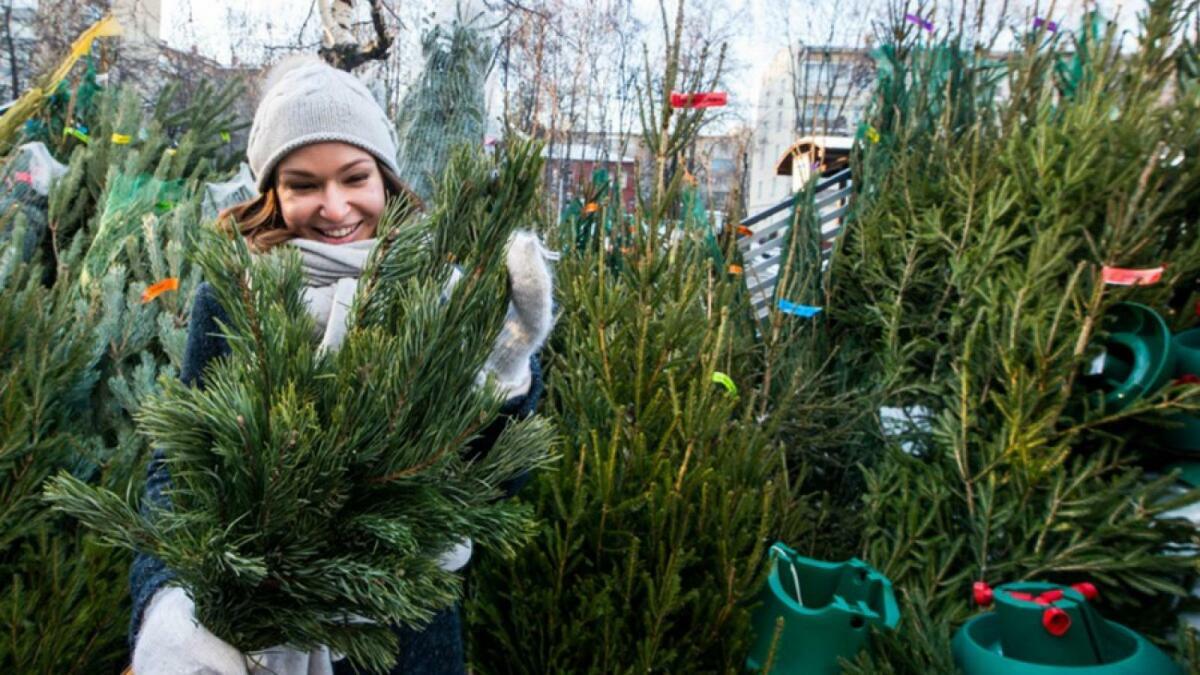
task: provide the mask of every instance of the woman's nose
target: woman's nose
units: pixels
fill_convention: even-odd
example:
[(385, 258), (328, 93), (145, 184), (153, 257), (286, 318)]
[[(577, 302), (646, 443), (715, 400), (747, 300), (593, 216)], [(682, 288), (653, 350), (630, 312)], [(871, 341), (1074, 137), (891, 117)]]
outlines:
[(335, 186), (326, 190), (324, 196), (321, 207), (321, 214), (324, 219), (334, 223), (340, 223), (346, 216), (350, 209), (348, 200), (340, 188)]

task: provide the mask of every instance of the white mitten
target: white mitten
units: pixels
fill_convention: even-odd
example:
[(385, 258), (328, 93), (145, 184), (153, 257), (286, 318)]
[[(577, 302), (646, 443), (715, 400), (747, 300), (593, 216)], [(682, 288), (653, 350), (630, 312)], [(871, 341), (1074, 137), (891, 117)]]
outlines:
[(245, 675), (247, 670), (242, 653), (201, 626), (195, 618), (194, 602), (181, 587), (169, 586), (158, 590), (146, 608), (133, 653), (132, 668), (137, 675)]
[(530, 358), (543, 345), (553, 325), (552, 303), (553, 277), (548, 261), (557, 260), (558, 256), (545, 248), (535, 233), (521, 230), (513, 233), (509, 241), (507, 251), (507, 264), (511, 297), (503, 327), (479, 376), (481, 382), (490, 375), (495, 377), (498, 389), (507, 399), (528, 393), (531, 382)]

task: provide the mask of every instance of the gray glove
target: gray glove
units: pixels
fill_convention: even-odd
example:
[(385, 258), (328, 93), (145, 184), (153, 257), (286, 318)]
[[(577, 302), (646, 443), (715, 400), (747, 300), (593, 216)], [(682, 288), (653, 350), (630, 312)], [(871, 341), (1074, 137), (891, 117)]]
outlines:
[(549, 262), (558, 259), (558, 255), (546, 249), (535, 233), (519, 229), (510, 238), (507, 250), (507, 267), (511, 290), (510, 302), (502, 329), (479, 376), (481, 382), (490, 376), (495, 378), (496, 387), (507, 398), (522, 396), (528, 392), (531, 382), (530, 357), (542, 347), (553, 326), (553, 277)]

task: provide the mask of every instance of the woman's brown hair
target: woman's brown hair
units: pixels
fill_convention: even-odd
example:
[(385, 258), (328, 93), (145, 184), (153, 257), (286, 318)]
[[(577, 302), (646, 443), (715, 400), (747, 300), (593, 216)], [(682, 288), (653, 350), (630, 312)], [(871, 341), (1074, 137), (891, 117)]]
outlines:
[[(289, 231), (283, 218), (273, 179), (259, 196), (224, 209), (218, 216), (217, 226), (221, 231), (231, 234), (236, 233), (246, 238), (251, 250), (262, 254), (296, 237), (294, 233)], [(424, 210), (424, 205), (421, 199), (393, 173), (377, 161), (383, 180), (387, 199), (399, 198), (404, 200), (415, 210)]]

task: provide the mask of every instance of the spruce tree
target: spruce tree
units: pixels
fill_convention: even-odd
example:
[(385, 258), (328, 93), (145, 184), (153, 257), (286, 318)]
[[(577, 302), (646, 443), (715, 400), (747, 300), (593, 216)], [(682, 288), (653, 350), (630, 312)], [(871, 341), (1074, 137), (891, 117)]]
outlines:
[(0, 251), (0, 570), (6, 590), (0, 596), (0, 668), (8, 672), (101, 672), (115, 670), (124, 658), (124, 629), (113, 617), (127, 594), (121, 579), (129, 557), (98, 548), (81, 529), (60, 515), (52, 514), (41, 501), (42, 484), (51, 475), (65, 469), (85, 480), (96, 479), (95, 468), (105, 455), (105, 447), (90, 423), (89, 398), (98, 378), (95, 366), (98, 345), (90, 316), (68, 283), (45, 288), (39, 262), (22, 262), (23, 238), (27, 232), (23, 216), (17, 215), (14, 235)]
[(564, 255), (557, 268), (562, 312), (546, 356), (547, 411), (565, 436), (559, 470), (539, 476), (523, 493), (543, 520), (533, 543), (511, 561), (481, 560), (469, 606), (473, 669), (490, 673), (734, 672), (742, 669), (749, 644), (749, 613), (768, 568), (768, 548), (778, 539), (807, 552), (823, 550), (822, 515), (802, 492), (806, 470), (790, 453), (787, 445), (822, 414), (846, 409), (843, 401), (826, 397), (814, 383), (821, 371), (777, 348), (787, 341), (808, 341), (813, 324), (780, 314), (777, 338), (761, 339), (771, 326), (755, 320), (743, 279), (727, 267), (738, 261), (731, 239), (720, 252), (696, 216), (684, 165), (675, 154), (694, 140), (703, 111), (676, 111), (669, 106), (670, 92), (706, 90), (718, 78), (720, 58), (707, 61), (713, 71), (679, 69), (678, 45), (684, 18), (679, 14), (667, 48), (666, 77), (646, 73), (645, 134), (657, 154), (655, 189), (627, 224), (610, 215), (619, 206), (620, 194), (589, 192), (600, 209), (568, 216), (561, 230)]
[[(1155, 308), (1177, 332), (1192, 325), (1199, 256), (1192, 202), (1197, 184), (1198, 101), (1194, 87), (1169, 92), (1176, 42), (1192, 11), (1168, 0), (1148, 4), (1134, 52), (1119, 52), (1115, 27), (1089, 16), (1074, 35), (1035, 29), (1001, 63), (965, 46), (960, 33), (941, 41), (898, 26), (897, 41), (878, 49), (879, 81), (870, 121), (853, 161), (857, 187), (853, 211), (825, 279), (829, 337), (839, 347), (836, 369), (858, 376), (853, 388), (882, 405), (924, 410), (929, 416), (903, 443), (876, 423), (859, 455), (864, 458), (860, 555), (893, 580), (905, 615), (898, 631), (858, 664), (859, 672), (946, 672), (953, 668), (948, 647), (953, 630), (979, 609), (970, 602), (971, 583), (1034, 580), (1096, 583), (1101, 612), (1161, 640), (1174, 628), (1175, 599), (1186, 593), (1197, 565), (1194, 524), (1167, 516), (1167, 510), (1195, 502), (1200, 494), (1173, 490), (1171, 474), (1151, 479), (1144, 470), (1164, 463), (1154, 432), (1174, 412), (1198, 410), (1200, 389), (1178, 383), (1120, 409), (1104, 405), (1087, 371), (1110, 332), (1115, 304), (1132, 300)], [(1106, 285), (1102, 265), (1132, 268), (1167, 267), (1162, 282), (1142, 288)]]
[[(214, 96), (181, 105), (167, 92), (149, 109), (130, 91), (100, 87), (90, 57), (76, 86), (65, 80), (24, 125), (20, 141), (41, 141), (67, 167), (43, 200), (9, 194), (20, 207), (0, 213), (0, 230), (9, 234), (0, 245), (0, 258), (4, 259), (5, 335), (3, 348), (6, 420), (0, 431), (5, 447), (0, 456), (0, 531), (5, 532), (0, 559), (6, 591), (0, 599), (0, 669), (9, 672), (116, 672), (126, 658), (129, 553), (104, 547), (74, 521), (52, 512), (39, 496), (46, 477), (65, 470), (81, 481), (104, 485), (123, 493), (138, 490), (149, 448), (133, 431), (132, 417), (145, 397), (160, 388), (159, 377), (173, 378), (182, 360), (190, 293), (199, 277), (188, 260), (199, 224), (198, 188), (229, 161), (212, 150), (223, 142), (217, 129), (238, 127), (226, 110), (237, 85)], [(153, 283), (177, 278), (177, 291), (143, 297)], [(21, 154), (6, 157), (4, 174), (19, 179)], [(61, 134), (62, 126), (68, 123), (84, 137)]]

